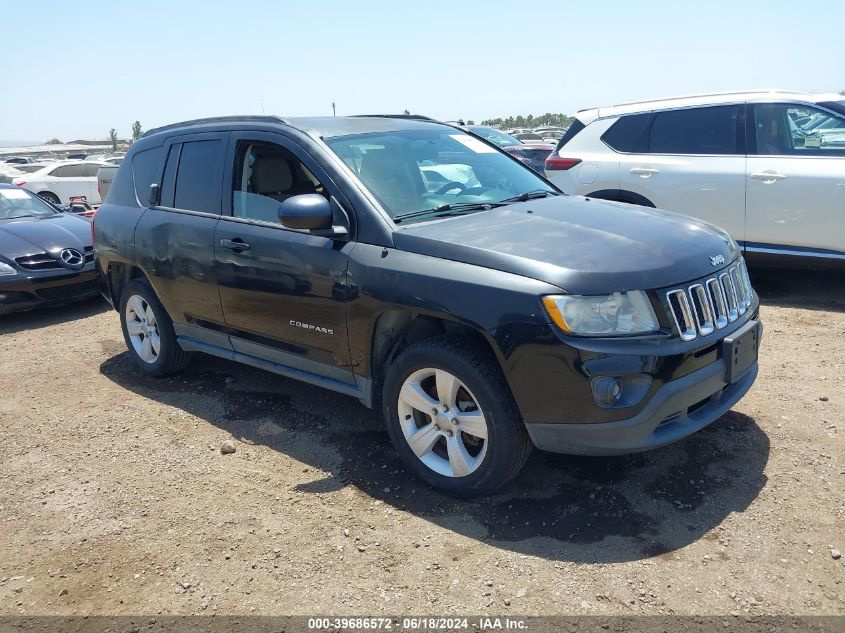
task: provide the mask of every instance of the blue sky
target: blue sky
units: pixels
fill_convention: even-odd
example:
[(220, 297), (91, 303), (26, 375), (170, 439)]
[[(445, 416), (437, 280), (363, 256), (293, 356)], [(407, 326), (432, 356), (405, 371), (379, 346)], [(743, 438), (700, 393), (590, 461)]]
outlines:
[(104, 138), (111, 127), (128, 136), (131, 122), (139, 118), (145, 128), (194, 117), (262, 112), (291, 116), (330, 114), (333, 100), (340, 114), (400, 112), (404, 109), (446, 119), (564, 112), (627, 100), (715, 90), (768, 87), (816, 91), (845, 91), (845, 39), (841, 30), (845, 9), (840, 1), (626, 1), (570, 2), (440, 1), (410, 2), (371, 0), (307, 2), (255, 0), (193, 2), (173, 0), (99, 1), (0, 0), (7, 71), (0, 96), (0, 140)]

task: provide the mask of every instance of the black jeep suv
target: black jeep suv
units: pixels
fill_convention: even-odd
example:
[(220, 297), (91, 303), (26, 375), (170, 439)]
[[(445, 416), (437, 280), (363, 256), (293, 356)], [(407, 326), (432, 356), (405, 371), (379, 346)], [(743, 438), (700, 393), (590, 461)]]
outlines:
[(757, 376), (758, 302), (736, 243), (721, 229), (685, 216), (618, 203), (563, 196), (553, 185), (483, 139), (450, 125), (407, 117), (372, 116), (341, 118), (226, 117), (182, 123), (153, 130), (131, 147), (95, 220), (95, 253), (105, 296), (118, 311), (129, 352), (141, 370), (156, 376), (179, 371), (196, 351), (223, 357), (331, 389), (383, 410), (389, 434), (408, 468), (430, 484), (462, 496), (491, 492), (519, 472), (533, 446), (557, 452), (608, 455), (652, 449), (685, 437), (721, 416), (746, 393)]

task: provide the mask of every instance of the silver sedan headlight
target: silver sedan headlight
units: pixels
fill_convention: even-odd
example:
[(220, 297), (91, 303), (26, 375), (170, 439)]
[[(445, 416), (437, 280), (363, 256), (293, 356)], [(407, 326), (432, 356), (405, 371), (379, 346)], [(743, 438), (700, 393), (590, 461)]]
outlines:
[(599, 296), (553, 295), (543, 297), (542, 302), (547, 312), (555, 324), (567, 333), (586, 336), (614, 336), (640, 334), (659, 331), (657, 318), (646, 294), (642, 291), (628, 291)]

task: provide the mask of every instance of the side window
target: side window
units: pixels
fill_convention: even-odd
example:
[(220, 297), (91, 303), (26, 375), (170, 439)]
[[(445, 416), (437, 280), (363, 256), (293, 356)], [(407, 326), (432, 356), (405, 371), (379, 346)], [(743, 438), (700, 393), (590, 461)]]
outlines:
[(740, 154), (737, 144), (737, 130), (740, 119), (740, 107), (731, 105), (656, 112), (650, 131), (648, 152), (654, 154), (684, 154), (723, 155)]
[(233, 199), (233, 213), (235, 217), (247, 218), (277, 224), (279, 203), (295, 195), (314, 193), (327, 195), (324, 187), (309, 169), (292, 153), (280, 146), (268, 143), (243, 141), (239, 144), (235, 168)]
[(647, 140), (645, 132), (647, 124), (651, 117), (650, 113), (623, 116), (618, 120), (602, 135), (601, 139), (614, 150), (627, 153), (645, 153), (645, 141)]
[(161, 154), (161, 148), (154, 148), (152, 149), (139, 152), (132, 157), (132, 168), (133, 178), (136, 195), (142, 206), (149, 206), (149, 201), (150, 185), (157, 181), (160, 184), (156, 170), (159, 164), (159, 158)]
[(219, 190), (218, 167), (224, 142), (218, 140), (205, 140), (203, 141), (183, 142), (176, 177), (173, 208), (213, 213), (219, 213), (215, 192)]
[(82, 177), (86, 175), (83, 169), (87, 166), (81, 165), (66, 165), (58, 168), (51, 174), (61, 178)]
[(828, 156), (845, 156), (845, 117), (809, 106), (794, 104), (756, 104), (754, 108), (754, 136), (757, 155)]
[(85, 177), (96, 177), (97, 173), (99, 169), (100, 165), (93, 163), (82, 166), (83, 173)]

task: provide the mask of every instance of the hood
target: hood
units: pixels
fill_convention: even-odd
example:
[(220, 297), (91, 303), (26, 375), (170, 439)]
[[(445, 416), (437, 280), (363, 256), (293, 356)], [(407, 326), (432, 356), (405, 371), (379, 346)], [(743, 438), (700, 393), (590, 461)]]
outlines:
[(85, 247), (92, 245), (91, 234), (91, 225), (89, 221), (71, 214), (59, 214), (42, 219), (21, 219), (0, 221), (0, 256), (8, 259), (46, 252), (54, 255), (65, 248), (74, 248), (83, 253)]
[(556, 196), (512, 205), (462, 216), (409, 225), (394, 232), (394, 243), (398, 249), (473, 264), (537, 279), (557, 286), (572, 294), (598, 294), (625, 290), (662, 288), (702, 277), (723, 266), (711, 264), (711, 258), (721, 255), (726, 265), (739, 255), (739, 248), (726, 232), (705, 222), (679, 214), (621, 203), (571, 196)]

